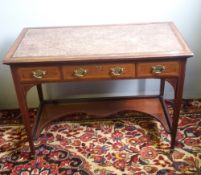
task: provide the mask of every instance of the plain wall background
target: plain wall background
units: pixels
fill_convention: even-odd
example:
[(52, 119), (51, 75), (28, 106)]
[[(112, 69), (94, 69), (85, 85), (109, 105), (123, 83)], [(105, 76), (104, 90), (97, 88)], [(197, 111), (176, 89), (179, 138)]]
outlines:
[[(1, 0), (0, 5), (0, 59), (1, 61), (11, 45), (16, 38), (23, 27), (48, 26), (86, 25), (101, 24), (135, 23), (162, 21), (173, 21), (177, 26), (196, 56), (188, 60), (184, 90), (184, 98), (201, 98), (201, 27), (201, 0), (117, 0), (44, 0), (36, 0), (32, 1), (24, 0)], [(123, 80), (123, 83), (119, 81), (87, 82), (83, 83), (72, 83), (59, 85), (53, 84), (44, 87), (46, 98), (58, 98), (66, 96), (71, 97), (86, 97), (107, 96), (144, 94), (151, 94), (158, 93), (158, 89), (159, 81), (155, 80), (137, 81), (139, 80)], [(0, 108), (14, 108), (18, 107), (11, 75), (8, 66), (0, 64)], [(28, 95), (28, 101), (30, 106), (36, 106), (38, 102), (35, 88), (33, 88)], [(166, 97), (171, 98), (173, 94), (171, 87), (167, 85), (166, 92)]]

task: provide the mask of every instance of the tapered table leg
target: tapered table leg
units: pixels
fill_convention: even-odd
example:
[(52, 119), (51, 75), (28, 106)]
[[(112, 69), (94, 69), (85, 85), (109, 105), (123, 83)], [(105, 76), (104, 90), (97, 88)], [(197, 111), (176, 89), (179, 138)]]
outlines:
[(179, 77), (177, 81), (177, 85), (175, 93), (175, 101), (174, 106), (173, 121), (172, 125), (171, 140), (171, 149), (174, 149), (175, 145), (175, 144), (177, 133), (178, 124), (180, 112), (182, 101), (183, 90), (185, 74), (185, 70), (186, 60), (185, 60), (181, 62), (180, 73), (181, 76)]
[(29, 143), (31, 154), (31, 155), (35, 155), (35, 150), (33, 141), (32, 136), (32, 132), (30, 118), (27, 104), (26, 95), (26, 91), (22, 84), (20, 82), (17, 76), (16, 70), (14, 69), (15, 68), (11, 69), (14, 82), (15, 86), (16, 92), (17, 97), (20, 110), (22, 114), (22, 117), (24, 125), (26, 131), (27, 137)]

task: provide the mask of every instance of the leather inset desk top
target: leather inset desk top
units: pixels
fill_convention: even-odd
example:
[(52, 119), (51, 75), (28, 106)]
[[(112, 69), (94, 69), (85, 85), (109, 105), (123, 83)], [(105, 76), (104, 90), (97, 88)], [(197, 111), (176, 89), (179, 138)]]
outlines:
[(26, 62), (30, 62), (32, 61), (37, 62), (56, 61), (91, 60), (99, 58), (105, 60), (103, 59), (131, 58), (150, 57), (179, 56), (177, 55), (184, 56), (192, 54), (190, 50), (176, 29), (173, 23), (148, 23), (144, 24), (113, 25), (68, 27), (59, 27), (37, 28), (27, 28), (21, 33), (21, 37), (18, 37), (19, 43), (15, 44), (12, 52), (7, 57), (4, 63)]

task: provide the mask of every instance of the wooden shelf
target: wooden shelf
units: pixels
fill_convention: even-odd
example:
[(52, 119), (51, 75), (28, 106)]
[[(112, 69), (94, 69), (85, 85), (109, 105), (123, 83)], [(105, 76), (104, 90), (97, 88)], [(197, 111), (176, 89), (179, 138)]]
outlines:
[(62, 101), (46, 101), (41, 105), (41, 109), (38, 115), (38, 119), (35, 121), (33, 134), (36, 139), (42, 130), (46, 125), (52, 121), (70, 114), (77, 113), (85, 113), (92, 116), (99, 118), (103, 118), (122, 111), (137, 111), (149, 114), (155, 118), (156, 120), (160, 121), (166, 131), (170, 134), (170, 126), (171, 120), (168, 114), (164, 113), (164, 106), (159, 97), (152, 97), (148, 98), (121, 98), (115, 98), (95, 99), (91, 99), (76, 101), (74, 100), (66, 102)]

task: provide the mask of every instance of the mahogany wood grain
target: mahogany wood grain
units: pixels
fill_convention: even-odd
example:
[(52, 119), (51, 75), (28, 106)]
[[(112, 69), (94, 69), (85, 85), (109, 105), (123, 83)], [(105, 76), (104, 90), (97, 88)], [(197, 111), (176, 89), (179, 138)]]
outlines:
[[(36, 85), (37, 87), (41, 107), (38, 114), (34, 129), (36, 136), (38, 136), (43, 128), (51, 121), (68, 114), (79, 112), (84, 112), (90, 115), (94, 115), (98, 118), (107, 116), (124, 110), (139, 111), (149, 114), (162, 123), (166, 131), (171, 132), (171, 148), (175, 147), (176, 137), (184, 83), (186, 59), (193, 55), (187, 44), (175, 26), (172, 22), (164, 22), (160, 23), (132, 24), (115, 25), (55, 27), (33, 28), (25, 28), (16, 40), (4, 59), (4, 64), (10, 65), (19, 105), (21, 111), (32, 155), (35, 154), (27, 103), (27, 93), (30, 88)], [(73, 101), (66, 104), (62, 103), (58, 104), (44, 102), (41, 84), (46, 83), (56, 82), (60, 83), (69, 81), (90, 80), (100, 80), (129, 79), (156, 78), (161, 79), (160, 90), (159, 94), (157, 98), (153, 97), (130, 99), (108, 100), (108, 99), (96, 101)], [(165, 80), (172, 85), (175, 92), (173, 120), (170, 118), (163, 99), (165, 84)], [(87, 69), (87, 74), (78, 79), (73, 76), (74, 69), (81, 68)], [(110, 67), (123, 67), (124, 71), (115, 77), (111, 76)], [(164, 66), (165, 70), (153, 74), (152, 67), (158, 65)], [(38, 70), (46, 72), (42, 77), (34, 77), (32, 72)]]
[[(51, 81), (61, 80), (61, 72), (59, 68), (60, 67), (52, 66), (41, 66), (33, 67), (29, 66), (31, 67), (22, 67), (18, 68), (18, 72), (20, 79), (20, 81), (26, 82), (30, 82)], [(45, 74), (43, 78), (37, 78), (33, 76), (33, 71), (39, 71), (37, 70), (44, 71), (45, 71)]]
[[(179, 75), (180, 67), (180, 63), (177, 61), (156, 61), (158, 62), (153, 61), (151, 62), (141, 62), (136, 64), (137, 77), (160, 77), (169, 76), (169, 77), (173, 76), (177, 76)], [(152, 72), (152, 67), (155, 66), (164, 66), (165, 68), (165, 70), (158, 74)]]
[(26, 86), (21, 85), (19, 79), (19, 75), (18, 77), (17, 71), (15, 67), (12, 67), (11, 71), (12, 73), (13, 78), (15, 86), (17, 98), (18, 100), (20, 110), (22, 114), (22, 117), (26, 132), (27, 136), (27, 139), (30, 147), (30, 151), (31, 155), (35, 155), (35, 151), (34, 144), (32, 138), (32, 131), (29, 115), (28, 107), (26, 99), (26, 95), (27, 93), (25, 88)]
[(178, 79), (175, 93), (174, 109), (173, 116), (172, 126), (171, 135), (171, 149), (174, 149), (176, 140), (177, 133), (177, 129), (178, 125), (179, 117), (182, 101), (183, 90), (185, 75), (186, 64), (186, 60), (182, 60), (184, 61), (181, 61), (180, 78)]
[[(95, 64), (91, 65), (85, 64), (80, 65), (62, 66), (62, 69), (64, 80), (76, 80), (81, 79), (85, 80), (100, 79), (115, 79), (130, 78), (134, 78), (135, 76), (135, 65), (133, 64), (121, 64), (115, 63), (117, 64)], [(87, 72), (85, 76), (81, 77), (77, 77), (74, 75), (74, 71), (81, 68), (84, 69), (87, 71)], [(111, 70), (111, 68), (116, 68), (114, 67), (119, 67), (124, 69), (122, 73), (121, 74), (116, 76), (112, 75)]]
[(169, 127), (159, 98), (149, 98), (149, 100), (145, 99), (125, 99), (113, 100), (89, 101), (78, 102), (64, 103), (50, 103), (44, 104), (41, 114), (41, 116), (38, 124), (37, 129), (35, 134), (36, 138), (37, 138), (44, 127), (52, 121), (56, 119), (60, 118), (66, 115), (76, 113), (86, 113), (87, 115), (91, 115), (95, 118), (106, 117), (117, 113), (121, 111), (137, 111), (149, 114), (157, 120), (161, 122), (167, 132), (171, 132)]

